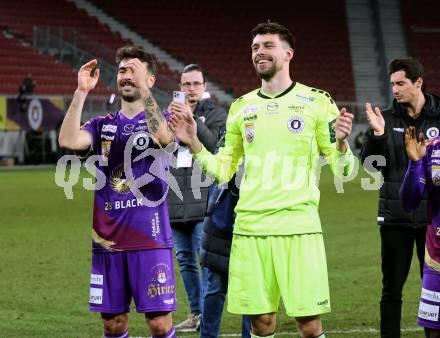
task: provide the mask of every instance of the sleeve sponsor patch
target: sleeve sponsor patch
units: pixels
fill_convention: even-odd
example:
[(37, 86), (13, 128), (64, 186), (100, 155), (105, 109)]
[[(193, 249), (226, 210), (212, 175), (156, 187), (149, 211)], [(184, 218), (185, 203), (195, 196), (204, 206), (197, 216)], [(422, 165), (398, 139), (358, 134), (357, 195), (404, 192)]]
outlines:
[(331, 144), (336, 142), (336, 129), (335, 131), (336, 118), (328, 123), (330, 139)]

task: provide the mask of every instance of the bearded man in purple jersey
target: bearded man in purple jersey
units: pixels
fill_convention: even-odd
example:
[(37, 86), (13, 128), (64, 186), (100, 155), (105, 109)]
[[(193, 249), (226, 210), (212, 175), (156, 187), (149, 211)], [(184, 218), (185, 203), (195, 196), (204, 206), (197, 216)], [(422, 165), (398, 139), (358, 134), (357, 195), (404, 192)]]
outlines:
[(81, 67), (78, 74), (78, 86), (60, 129), (59, 142), (62, 147), (79, 152), (87, 152), (96, 156), (97, 169), (105, 175), (105, 185), (95, 191), (92, 239), (92, 262), (89, 307), (90, 311), (101, 313), (104, 329), (104, 337), (128, 338), (128, 315), (131, 299), (135, 301), (137, 312), (145, 313), (147, 323), (153, 337), (176, 338), (171, 315), (176, 307), (176, 296), (172, 249), (172, 237), (166, 201), (167, 186), (166, 175), (169, 157), (162, 147), (173, 143), (174, 136), (167, 126), (167, 122), (150, 92), (154, 84), (157, 66), (155, 58), (140, 47), (126, 46), (117, 50), (116, 59), (118, 65), (117, 84), (122, 100), (121, 111), (93, 118), (80, 127), (81, 114), (86, 97), (98, 82), (99, 72), (96, 60), (92, 60)]
[(405, 131), (405, 145), (409, 160), (408, 166), (404, 180), (400, 189), (400, 196), (404, 207), (406, 211), (411, 212), (415, 210), (426, 192), (428, 199), (428, 220), (426, 234), (424, 264), (422, 286), (422, 290), (420, 300), (418, 318), (418, 325), (424, 327), (428, 338), (440, 338), (440, 318), (439, 314), (440, 304), (440, 137), (429, 140), (425, 143), (423, 132), (419, 136), (419, 142), (416, 138), (415, 127), (411, 127)]

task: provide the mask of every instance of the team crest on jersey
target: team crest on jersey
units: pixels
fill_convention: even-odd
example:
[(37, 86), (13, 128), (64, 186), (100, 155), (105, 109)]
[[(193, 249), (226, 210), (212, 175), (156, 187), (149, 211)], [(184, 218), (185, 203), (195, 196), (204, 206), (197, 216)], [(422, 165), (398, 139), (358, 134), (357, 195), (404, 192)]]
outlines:
[(143, 132), (142, 133), (138, 133), (134, 138), (133, 141), (133, 145), (136, 149), (141, 151), (146, 149), (148, 147), (149, 141), (149, 137), (147, 133)]
[(336, 119), (333, 120), (328, 123), (330, 137), (330, 141), (331, 143), (335, 143), (336, 141), (336, 128), (335, 130), (336, 123)]
[(167, 280), (166, 272), (164, 271), (159, 271), (157, 275), (157, 281), (161, 284), (165, 283)]
[(288, 120), (287, 125), (288, 129), (293, 133), (296, 133), (294, 134), (301, 132), (304, 128), (305, 123), (304, 122), (303, 118), (297, 115), (294, 115)]
[(438, 137), (440, 133), (439, 134), (439, 129), (436, 127), (432, 127), (428, 129), (427, 128), (426, 134), (429, 139), (432, 139)]
[(432, 165), (432, 182), (434, 186), (439, 187), (440, 187), (440, 165)]
[(248, 143), (252, 143), (254, 141), (255, 133), (254, 123), (246, 123), (245, 126), (245, 131), (246, 139)]

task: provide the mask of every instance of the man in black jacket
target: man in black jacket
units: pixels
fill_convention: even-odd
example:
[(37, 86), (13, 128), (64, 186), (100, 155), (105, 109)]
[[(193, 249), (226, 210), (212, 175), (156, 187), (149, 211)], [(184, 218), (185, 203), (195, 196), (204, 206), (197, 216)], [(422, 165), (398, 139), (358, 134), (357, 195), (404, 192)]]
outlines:
[[(202, 171), (192, 159), (187, 147), (181, 146), (177, 154), (177, 161), (169, 171), (177, 181), (183, 199), (180, 199), (170, 188), (168, 198), (169, 212), (176, 252), (176, 256), (190, 305), (191, 313), (187, 319), (175, 326), (176, 331), (187, 332), (196, 331), (200, 323), (200, 316), (202, 309), (202, 291), (200, 266), (198, 262), (202, 232), (202, 222), (205, 215), (207, 201), (208, 181), (204, 175), (200, 176)], [(224, 109), (215, 104), (210, 98), (202, 99), (206, 89), (206, 79), (202, 68), (195, 64), (190, 64), (182, 70), (180, 88), (186, 95), (186, 103), (172, 102), (169, 107), (169, 111), (173, 113), (186, 110), (190, 111), (197, 122), (197, 136), (209, 151), (214, 152), (221, 132), (225, 127), (227, 115)]]
[(407, 278), (410, 267), (415, 243), (421, 274), (423, 270), (424, 249), (426, 225), (426, 198), (422, 201), (421, 205), (412, 213), (405, 212), (399, 200), (399, 188), (404, 176), (408, 161), (405, 149), (404, 138), (405, 129), (413, 125), (416, 129), (416, 135), (422, 132), (427, 140), (439, 136), (440, 120), (440, 97), (424, 92), (423, 73), (423, 66), (414, 58), (393, 60), (389, 66), (390, 80), (394, 97), (392, 107), (382, 112), (377, 107), (373, 110), (370, 103), (366, 103), (366, 111), (370, 127), (365, 136), (365, 140), (361, 153), (362, 161), (368, 170), (369, 155), (382, 155), (386, 160), (386, 164), (378, 162), (372, 163), (376, 168), (381, 170), (384, 177), (384, 183), (380, 190), (379, 203), (377, 221), (380, 226), (383, 282), (382, 295), (380, 304), (381, 324), (381, 338), (400, 338), (400, 324), (403, 286)]

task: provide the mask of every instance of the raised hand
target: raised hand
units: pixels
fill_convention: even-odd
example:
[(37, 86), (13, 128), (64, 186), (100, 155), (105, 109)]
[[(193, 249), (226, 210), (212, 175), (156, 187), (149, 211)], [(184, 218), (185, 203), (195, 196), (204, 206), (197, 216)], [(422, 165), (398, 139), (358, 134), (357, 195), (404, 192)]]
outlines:
[(120, 67), (131, 68), (132, 74), (132, 80), (135, 87), (144, 89), (148, 90), (147, 80), (148, 72), (146, 64), (138, 59), (139, 58), (133, 58), (125, 62), (121, 62)]
[(97, 64), (97, 60), (93, 59), (87, 63), (82, 66), (78, 72), (78, 85), (77, 90), (83, 91), (87, 93), (95, 87), (98, 81), (100, 72), (98, 67), (96, 69)]
[(189, 146), (192, 152), (194, 153), (199, 151), (201, 146), (197, 138), (197, 125), (192, 115), (187, 112), (174, 112), (169, 122), (169, 126), (171, 130), (180, 141), (185, 144)]
[(169, 106), (168, 109), (168, 110), (174, 114), (183, 113), (193, 116), (193, 114), (191, 108), (188, 104), (181, 103), (176, 101), (172, 101)]
[(381, 135), (384, 133), (385, 123), (384, 119), (379, 108), (377, 107), (374, 108), (374, 112), (370, 102), (369, 104), (367, 101), (366, 106), (366, 111), (367, 119), (372, 130), (374, 131), (375, 135)]
[(345, 107), (340, 110), (340, 114), (336, 120), (335, 127), (335, 133), (336, 139), (342, 141), (346, 140), (349, 135), (350, 135), (352, 130), (352, 126), (353, 114), (347, 112)]
[(419, 134), (419, 141), (417, 141), (415, 133), (415, 127), (411, 126), (405, 130), (405, 145), (407, 154), (409, 159), (413, 161), (417, 161), (421, 159), (425, 156), (426, 152), (426, 147), (424, 135), (421, 131)]

